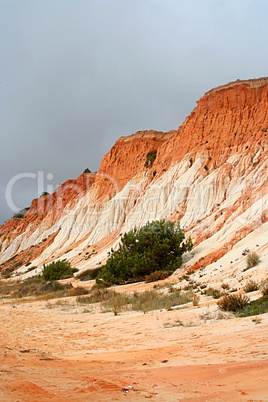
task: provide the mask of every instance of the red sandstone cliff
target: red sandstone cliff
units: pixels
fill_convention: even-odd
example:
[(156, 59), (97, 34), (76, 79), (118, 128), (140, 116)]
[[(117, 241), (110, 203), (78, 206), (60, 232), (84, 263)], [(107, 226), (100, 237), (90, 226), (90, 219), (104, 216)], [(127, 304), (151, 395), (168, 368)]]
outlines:
[(127, 182), (145, 170), (146, 157), (149, 152), (157, 150), (173, 136), (177, 131), (170, 131), (166, 133), (150, 130), (148, 131), (141, 131), (126, 137), (120, 137), (112, 148), (104, 157), (101, 163), (99, 171), (97, 174), (95, 184), (99, 186), (99, 197), (102, 197), (114, 195), (123, 188)]
[[(23, 264), (28, 261), (27, 248), (32, 243), (31, 260), (35, 257), (37, 265), (63, 255), (66, 251), (65, 242), (73, 251), (68, 256), (79, 268), (92, 267), (100, 261), (92, 258), (89, 262), (85, 253), (91, 247), (95, 247), (104, 256), (111, 245), (117, 238), (119, 232), (135, 224), (140, 225), (147, 219), (168, 218), (177, 221), (182, 219), (188, 232), (194, 239), (196, 248), (200, 254), (200, 259), (193, 258), (192, 266), (197, 269), (211, 264), (224, 256), (240, 241), (266, 223), (268, 214), (267, 204), (268, 118), (268, 78), (245, 81), (237, 81), (209, 91), (197, 102), (197, 106), (177, 130), (164, 133), (151, 130), (138, 132), (128, 137), (121, 137), (103, 159), (99, 171), (96, 175), (82, 175), (76, 180), (70, 180), (63, 184), (55, 193), (33, 201), (30, 209), (22, 219), (12, 219), (0, 228), (0, 260), (4, 270), (9, 259), (15, 257)], [(156, 150), (156, 158), (152, 167), (145, 166), (147, 154)], [(200, 189), (201, 185), (203, 190), (202, 199), (193, 200)], [(208, 246), (206, 241), (215, 237), (222, 230), (224, 235), (216, 237)], [(45, 239), (36, 231), (40, 226), (46, 235)], [(205, 252), (202, 248), (203, 244), (213, 249)], [(72, 210), (68, 225), (64, 220)], [(201, 212), (200, 204), (205, 205), (207, 209)], [(130, 182), (135, 191), (126, 187)], [(25, 242), (31, 235), (33, 240)], [(46, 253), (48, 247), (51, 252)], [(237, 217), (241, 220), (236, 222)]]
[(60, 186), (57, 189), (54, 193), (33, 200), (30, 208), (22, 218), (13, 218), (9, 220), (3, 225), (0, 228), (0, 238), (6, 240), (10, 243), (19, 235), (23, 233), (28, 229), (27, 237), (42, 223), (50, 226), (58, 220), (59, 220), (64, 212), (65, 207), (68, 205), (68, 209), (72, 209), (91, 187), (95, 179), (95, 174), (82, 174), (75, 180), (68, 180)]
[(173, 163), (179, 162), (186, 154), (191, 153), (195, 154), (202, 153), (207, 156), (206, 165), (214, 168), (223, 164), (231, 154), (241, 151), (246, 150), (249, 155), (257, 149), (263, 150), (267, 147), (268, 133), (268, 79), (258, 79), (260, 80), (238, 81), (212, 90), (208, 92), (197, 102), (197, 106), (166, 144), (163, 144), (158, 153), (156, 163), (159, 172), (167, 168)]

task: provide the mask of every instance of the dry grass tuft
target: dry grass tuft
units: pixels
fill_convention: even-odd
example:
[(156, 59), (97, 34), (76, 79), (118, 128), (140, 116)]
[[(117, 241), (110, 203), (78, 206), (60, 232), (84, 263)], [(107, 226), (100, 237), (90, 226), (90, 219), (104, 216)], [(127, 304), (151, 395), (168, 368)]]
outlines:
[(249, 280), (246, 284), (244, 288), (244, 291), (247, 293), (255, 291), (259, 289), (259, 286), (257, 282), (253, 280)]
[(248, 303), (249, 305), (249, 297), (244, 295), (238, 294), (232, 294), (224, 296), (218, 301), (217, 305), (218, 303), (219, 308), (225, 311), (231, 311), (235, 312), (239, 309), (243, 309)]
[(260, 257), (259, 256), (256, 252), (252, 252), (247, 255), (247, 267), (248, 269), (253, 267), (257, 265), (260, 261)]

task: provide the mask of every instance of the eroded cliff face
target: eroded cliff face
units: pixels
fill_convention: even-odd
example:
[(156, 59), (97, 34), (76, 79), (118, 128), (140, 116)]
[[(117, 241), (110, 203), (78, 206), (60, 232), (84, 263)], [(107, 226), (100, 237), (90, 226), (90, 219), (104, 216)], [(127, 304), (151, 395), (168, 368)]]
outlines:
[(204, 162), (209, 169), (214, 169), (224, 164), (230, 156), (245, 151), (249, 159), (258, 153), (262, 153), (267, 145), (267, 138), (268, 132), (267, 121), (268, 87), (266, 78), (258, 80), (237, 82), (212, 90), (207, 93), (197, 102), (197, 106), (190, 115), (180, 127), (175, 135), (163, 146), (158, 154), (156, 164), (157, 162), (159, 171), (169, 168), (171, 164), (178, 163), (184, 158), (186, 154), (193, 155), (202, 155)]
[[(12, 255), (17, 251), (15, 239), (20, 235), (20, 240), (18, 244), (25, 241), (34, 233), (38, 230), (39, 235), (55, 224), (61, 217), (72, 209), (91, 187), (95, 180), (95, 174), (81, 174), (77, 180), (68, 180), (60, 186), (58, 188), (54, 193), (33, 200), (30, 208), (22, 218), (12, 218), (0, 227), (0, 245), (1, 253), (0, 260), (5, 254), (5, 250), (9, 249)], [(40, 239), (42, 242), (47, 239)]]
[[(82, 175), (75, 181), (70, 181), (55, 193), (38, 200), (34, 200), (30, 209), (22, 220), (10, 220), (0, 228), (1, 268), (9, 267), (16, 257), (22, 265), (15, 273), (23, 278), (33, 274), (31, 267), (36, 266), (34, 273), (38, 272), (43, 264), (59, 258), (67, 258), (79, 269), (95, 268), (103, 263), (111, 246), (116, 247), (120, 239), (120, 234), (136, 226), (141, 226), (148, 221), (162, 218), (180, 221), (181, 225), (194, 241), (194, 250), (185, 259), (185, 267), (202, 271), (202, 275), (208, 282), (212, 277), (220, 281), (226, 277), (231, 278), (238, 284), (246, 280), (248, 275), (265, 278), (268, 259), (267, 233), (268, 205), (267, 172), (268, 154), (267, 150), (268, 120), (268, 79), (234, 82), (210, 91), (198, 101), (197, 106), (177, 131), (168, 132), (144, 131), (119, 139), (103, 160), (97, 175)], [(242, 254), (244, 247), (261, 253), (261, 262), (258, 268), (244, 274), (245, 258)], [(27, 250), (32, 250), (31, 262)]]
[(96, 177), (96, 186), (99, 186), (98, 198), (114, 196), (117, 193), (132, 179), (144, 174), (145, 169), (146, 157), (150, 152), (155, 151), (157, 153), (159, 148), (177, 132), (175, 130), (165, 133), (152, 130), (141, 131), (126, 137), (119, 138), (107, 155), (105, 155), (101, 163), (99, 171)]

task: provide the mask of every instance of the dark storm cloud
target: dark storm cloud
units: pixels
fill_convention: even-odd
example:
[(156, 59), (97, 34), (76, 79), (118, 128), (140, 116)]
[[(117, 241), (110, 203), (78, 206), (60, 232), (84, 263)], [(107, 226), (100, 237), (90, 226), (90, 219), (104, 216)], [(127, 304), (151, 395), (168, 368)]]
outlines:
[[(71, 177), (75, 178), (87, 167), (97, 171), (102, 157), (110, 148), (118, 137), (143, 129), (175, 130), (195, 106), (195, 102), (205, 91), (238, 78), (245, 79), (267, 75), (268, 58), (267, 45), (268, 30), (267, 21), (268, 6), (266, 1), (224, 0), (61, 0), (0, 0), (0, 63), (1, 173), (0, 177), (1, 203), (0, 224), (14, 213), (7, 206), (5, 193), (7, 184), (13, 176), (25, 172), (35, 174), (42, 170), (45, 175), (44, 186), (60, 183)], [(13, 198), (19, 208), (26, 206), (42, 191), (34, 178), (20, 180), (14, 185)], [(48, 172), (55, 176), (51, 182), (46, 179)]]

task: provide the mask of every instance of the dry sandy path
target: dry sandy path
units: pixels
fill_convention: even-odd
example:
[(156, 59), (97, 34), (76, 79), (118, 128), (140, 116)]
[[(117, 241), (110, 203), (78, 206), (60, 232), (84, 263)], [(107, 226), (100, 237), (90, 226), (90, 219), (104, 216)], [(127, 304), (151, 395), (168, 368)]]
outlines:
[[(261, 315), (261, 322), (256, 324), (251, 317), (204, 321), (199, 318), (203, 308), (191, 308), (175, 311), (161, 311), (145, 314), (134, 312), (125, 312), (117, 316), (84, 306), (54, 304), (43, 301), (14, 304), (0, 304), (1, 329), (0, 338), (0, 401), (117, 401), (126, 400), (137, 401), (149, 398), (158, 401), (268, 401), (268, 314)], [(178, 318), (185, 326), (178, 326)]]

